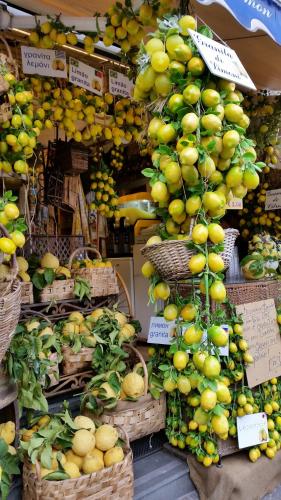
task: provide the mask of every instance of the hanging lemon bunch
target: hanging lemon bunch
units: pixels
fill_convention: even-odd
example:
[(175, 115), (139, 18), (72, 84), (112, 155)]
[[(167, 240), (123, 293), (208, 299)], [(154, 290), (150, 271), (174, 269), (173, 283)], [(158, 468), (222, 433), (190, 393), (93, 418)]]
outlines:
[(115, 182), (113, 178), (110, 174), (108, 167), (101, 161), (100, 168), (92, 172), (90, 176), (92, 182), (91, 185), (91, 190), (95, 193), (95, 198), (94, 202), (90, 204), (90, 210), (96, 210), (102, 215), (109, 218), (118, 215), (118, 196), (115, 190)]
[[(30, 33), (29, 40), (32, 45), (39, 48), (48, 49), (53, 49), (57, 45), (63, 46), (67, 44), (71, 46), (76, 46), (78, 43), (78, 35), (75, 31), (75, 27), (66, 27), (60, 20), (60, 15), (53, 18), (51, 16), (47, 16), (49, 20), (41, 24), (37, 23), (36, 30)], [(99, 41), (99, 37), (96, 32), (92, 33), (84, 33), (83, 43), (85, 51), (91, 55), (94, 51), (94, 44)]]
[(5, 80), (9, 83), (8, 100), (11, 106), (11, 112), (10, 117), (0, 124), (1, 133), (0, 144), (0, 170), (8, 174), (13, 171), (19, 174), (28, 174), (28, 169), (27, 159), (31, 158), (37, 143), (37, 139), (43, 126), (39, 116), (34, 113), (33, 104), (33, 95), (32, 91), (28, 90), (27, 81), (23, 80), (17, 81), (14, 75), (6, 71), (4, 75)]
[[(154, 149), (152, 156), (153, 168), (144, 169), (143, 174), (150, 179), (152, 199), (159, 204), (159, 214), (162, 218), (159, 234), (148, 240), (146, 254), (152, 258), (143, 265), (142, 274), (150, 279), (149, 294), (151, 302), (161, 300), (165, 302), (163, 314), (166, 320), (176, 322), (175, 336), (164, 360), (159, 359), (160, 371), (165, 372), (163, 386), (172, 396), (168, 403), (167, 434), (171, 443), (183, 448), (187, 445), (207, 467), (218, 460), (218, 439), (227, 440), (232, 426), (229, 410), (233, 395), (228, 386), (243, 379), (246, 365), (253, 362), (246, 340), (242, 338), (243, 329), (236, 317), (234, 308), (228, 305), (226, 288), (223, 282), (226, 265), (224, 250), (228, 243), (229, 234), (218, 221), (226, 214), (228, 201), (234, 196), (242, 199), (259, 184), (259, 173), (265, 165), (257, 161), (254, 144), (245, 134), (250, 122), (242, 107), (243, 95), (232, 82), (216, 78), (209, 73), (203, 60), (191, 40), (188, 30), (197, 28), (195, 19), (188, 15), (183, 17), (171, 16), (159, 21), (158, 29), (141, 49), (139, 56), (139, 69), (133, 96), (137, 99), (150, 103), (153, 116), (149, 124), (147, 134)], [(176, 290), (177, 277), (172, 270), (169, 277), (164, 272), (165, 262), (159, 265), (160, 254), (164, 256), (163, 240), (187, 240), (186, 246), (193, 252), (189, 255), (185, 277), (196, 279), (198, 289), (191, 297), (185, 298)], [(228, 345), (234, 358), (229, 366), (219, 350)], [(206, 26), (199, 29), (205, 36), (212, 37), (211, 31)], [(182, 422), (174, 427), (174, 415), (181, 416)], [(179, 247), (175, 244), (170, 251), (176, 253)], [(226, 310), (222, 310), (221, 303), (226, 303)], [(202, 449), (202, 457), (196, 453)]]
[(107, 23), (103, 37), (103, 42), (107, 47), (115, 43), (121, 46), (121, 51), (135, 64), (139, 45), (145, 35), (144, 26), (155, 26), (156, 24), (157, 17), (162, 15), (170, 9), (168, 0), (152, 1), (148, 0), (141, 5), (139, 11), (134, 11), (131, 0), (126, 0), (125, 5), (117, 2), (106, 11)]
[[(8, 235), (1, 235), (0, 240), (0, 252), (6, 254), (8, 261), (10, 255), (14, 254), (18, 248), (22, 248), (25, 243), (25, 239), (24, 232), (26, 231), (27, 227), (23, 218), (20, 218), (20, 212), (16, 204), (17, 197), (13, 195), (12, 191), (6, 191), (0, 199), (0, 223), (5, 227), (8, 232)], [(9, 274), (9, 267), (5, 264), (1, 264), (1, 275), (0, 280), (2, 281), (6, 279)]]

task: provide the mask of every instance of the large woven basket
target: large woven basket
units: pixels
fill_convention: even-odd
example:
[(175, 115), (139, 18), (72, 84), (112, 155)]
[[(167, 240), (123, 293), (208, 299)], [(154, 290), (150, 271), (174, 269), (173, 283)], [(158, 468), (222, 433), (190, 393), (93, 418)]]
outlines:
[[(160, 277), (170, 281), (189, 279), (192, 275), (188, 267), (188, 263), (190, 259), (196, 252), (187, 248), (187, 241), (183, 240), (167, 240), (160, 243), (143, 247), (141, 252), (145, 259), (151, 261)], [(226, 269), (229, 267), (233, 253), (235, 241), (239, 234), (238, 230), (230, 228), (225, 230), (224, 250), (221, 254)]]
[(166, 407), (166, 400), (164, 392), (159, 399), (155, 401), (148, 392), (148, 374), (146, 365), (142, 355), (138, 350), (131, 345), (127, 345), (126, 348), (131, 350), (137, 355), (142, 365), (144, 372), (144, 396), (140, 397), (137, 401), (119, 401), (113, 410), (106, 410), (99, 416), (94, 415), (91, 411), (85, 408), (83, 410), (83, 414), (91, 418), (98, 422), (119, 426), (125, 428), (131, 442), (135, 440), (159, 431), (165, 427)]
[(31, 282), (21, 282), (21, 303), (24, 304), (33, 304), (34, 300), (33, 293), (33, 286)]
[(114, 267), (89, 268), (71, 269), (72, 263), (75, 257), (85, 252), (91, 252), (95, 253), (98, 259), (102, 259), (101, 255), (97, 249), (93, 247), (79, 247), (71, 254), (69, 262), (69, 267), (74, 277), (80, 277), (88, 281), (90, 285), (91, 289), (91, 296), (96, 297), (112, 295), (118, 294), (119, 290), (116, 273)]
[(56, 280), (50, 285), (44, 287), (40, 293), (39, 300), (41, 302), (46, 302), (59, 301), (66, 300), (74, 298), (74, 287), (75, 283), (73, 279), (67, 279), (63, 280)]
[[(21, 287), (20, 283), (16, 278), (18, 271), (17, 261), (15, 255), (12, 256), (12, 265), (11, 272), (12, 280), (1, 287), (0, 296), (0, 364), (9, 346), (17, 325), (19, 319), (21, 307)], [(6, 237), (10, 237), (5, 227), (0, 224), (0, 233), (3, 233)]]
[(67, 346), (62, 346), (62, 352), (63, 356), (62, 369), (64, 375), (69, 375), (78, 373), (82, 371), (91, 367), (92, 357), (93, 352), (95, 348), (82, 347), (80, 351), (77, 353), (74, 352), (71, 347)]
[(258, 281), (250, 281), (238, 283), (230, 284), (226, 284), (227, 294), (229, 301), (235, 305), (254, 302), (269, 299), (274, 299), (276, 304), (281, 297), (281, 282), (278, 280), (266, 280), (262, 281), (256, 280)]
[(27, 462), (24, 463), (23, 472), (23, 500), (49, 500), (53, 499), (60, 500), (133, 500), (134, 485), (133, 466), (132, 453), (127, 436), (122, 429), (121, 437), (125, 439), (124, 454), (125, 456), (123, 461), (112, 466), (88, 475), (83, 475), (77, 479), (71, 479), (60, 481), (49, 481), (40, 478), (40, 470), (37, 466), (36, 473), (32, 472), (31, 465)]

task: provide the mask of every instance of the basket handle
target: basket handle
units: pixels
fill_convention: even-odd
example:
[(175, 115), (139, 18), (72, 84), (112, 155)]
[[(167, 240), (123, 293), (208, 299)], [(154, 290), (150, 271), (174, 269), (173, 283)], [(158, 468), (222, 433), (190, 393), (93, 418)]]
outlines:
[(115, 425), (115, 427), (122, 431), (123, 436), (124, 434), (125, 439), (125, 443), (127, 448), (130, 449), (130, 443), (128, 434), (125, 428), (126, 427), (122, 427), (118, 425)]
[(144, 396), (147, 396), (148, 390), (148, 373), (146, 364), (144, 359), (142, 355), (139, 350), (130, 344), (126, 344), (125, 348), (129, 348), (130, 349), (136, 354), (140, 361), (141, 362), (144, 373)]
[(10, 47), (6, 40), (3, 36), (0, 36), (0, 39), (4, 45), (6, 49), (8, 54), (8, 58), (13, 64), (15, 71), (15, 76), (18, 81), (19, 76), (18, 65), (12, 54)]
[(69, 261), (69, 268), (71, 268), (74, 257), (83, 251), (92, 252), (96, 254), (99, 259), (103, 258), (102, 257), (99, 251), (94, 247), (80, 247), (75, 250), (74, 250), (70, 256)]
[[(18, 273), (18, 266), (15, 253), (12, 256), (12, 264), (11, 273), (13, 278), (12, 281), (15, 279)], [(7, 231), (6, 227), (1, 224), (0, 225), (0, 232), (2, 232), (3, 233), (5, 237), (10, 238), (9, 232)]]
[(38, 480), (41, 481), (41, 471), (40, 466), (38, 460), (36, 460), (35, 465), (35, 469)]

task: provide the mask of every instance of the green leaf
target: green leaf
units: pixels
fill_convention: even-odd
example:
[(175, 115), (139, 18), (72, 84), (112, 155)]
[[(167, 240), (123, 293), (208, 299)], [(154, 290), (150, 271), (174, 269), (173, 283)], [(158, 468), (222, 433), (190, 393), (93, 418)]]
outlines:
[(32, 282), (36, 289), (41, 290), (45, 287), (46, 283), (44, 276), (44, 275), (39, 273), (35, 273), (32, 277)]
[(151, 178), (155, 175), (155, 169), (147, 168), (146, 168), (141, 171), (142, 175), (146, 177)]
[(45, 444), (45, 446), (41, 454), (40, 459), (41, 462), (43, 466), (44, 467), (48, 469), (51, 469), (52, 451), (52, 448), (50, 444)]
[(50, 268), (46, 268), (44, 271), (44, 277), (47, 284), (50, 285), (54, 282), (55, 278), (56, 275), (54, 270)]

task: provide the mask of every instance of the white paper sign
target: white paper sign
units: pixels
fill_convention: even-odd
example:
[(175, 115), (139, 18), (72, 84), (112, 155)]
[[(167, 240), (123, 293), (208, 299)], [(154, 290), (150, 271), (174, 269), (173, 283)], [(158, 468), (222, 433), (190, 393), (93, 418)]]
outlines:
[(243, 209), (243, 200), (239, 198), (235, 197), (234, 197), (230, 199), (227, 204), (227, 208), (233, 210), (239, 210)]
[(133, 87), (134, 85), (132, 81), (127, 77), (123, 74), (119, 72), (113, 70), (109, 70), (109, 92), (113, 95), (115, 95), (123, 97), (131, 97), (133, 92)]
[(237, 417), (237, 425), (238, 443), (239, 449), (253, 446), (268, 442), (269, 439), (268, 434), (267, 415), (263, 412), (259, 413), (251, 414), (240, 417)]
[(281, 208), (281, 189), (274, 189), (276, 190), (272, 190), (266, 191), (265, 210), (276, 210)]
[(52, 77), (65, 78), (67, 77), (67, 70), (66, 55), (64, 51), (58, 50), (41, 49), (32, 47), (21, 46), (22, 64), (22, 69), (25, 74), (34, 74)]
[(147, 342), (150, 343), (169, 345), (171, 342), (175, 330), (175, 326), (176, 322), (174, 321), (167, 321), (162, 317), (151, 317), (149, 330)]
[(91, 92), (100, 96), (103, 94), (103, 72), (100, 71), (73, 58), (69, 58), (69, 81), (75, 85), (83, 88)]
[(189, 33), (211, 73), (224, 79), (232, 81), (246, 88), (256, 90), (255, 86), (236, 53), (236, 52), (229, 47), (211, 39), (193, 30), (189, 29)]

